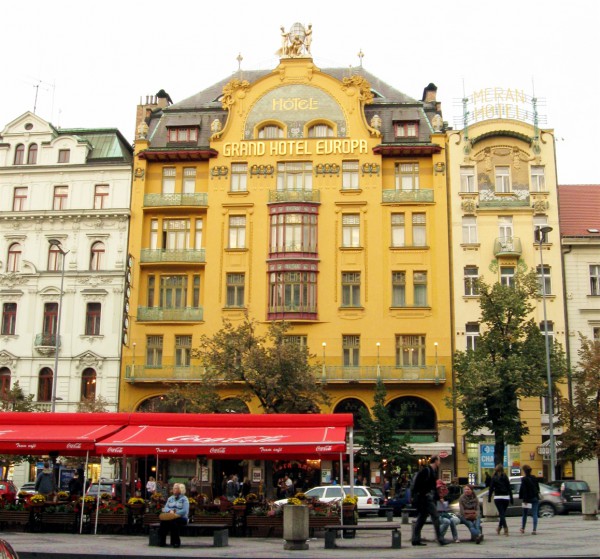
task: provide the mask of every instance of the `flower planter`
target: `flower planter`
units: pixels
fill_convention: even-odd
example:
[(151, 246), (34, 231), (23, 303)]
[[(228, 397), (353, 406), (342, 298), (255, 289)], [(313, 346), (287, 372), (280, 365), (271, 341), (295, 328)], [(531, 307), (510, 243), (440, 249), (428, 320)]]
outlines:
[(285, 505), (283, 513), (283, 536), (285, 541), (284, 550), (306, 550), (310, 548), (307, 542), (309, 536), (309, 511), (308, 507), (301, 505)]

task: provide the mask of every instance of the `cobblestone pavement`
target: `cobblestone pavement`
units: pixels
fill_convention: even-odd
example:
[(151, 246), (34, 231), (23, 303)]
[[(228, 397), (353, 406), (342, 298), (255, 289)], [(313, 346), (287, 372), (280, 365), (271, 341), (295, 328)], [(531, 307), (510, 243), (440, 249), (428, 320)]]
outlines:
[[(520, 518), (508, 518), (510, 537), (498, 536), (495, 531), (496, 523), (484, 522), (485, 540), (479, 545), (469, 542), (469, 535), (465, 526), (459, 526), (459, 536), (465, 541), (441, 547), (433, 540), (433, 527), (428, 523), (422, 531), (427, 547), (413, 547), (410, 542), (411, 525), (402, 525), (402, 550), (391, 549), (391, 536), (389, 531), (372, 531), (359, 533), (355, 539), (337, 539), (339, 549), (325, 550), (323, 537), (309, 540), (309, 551), (287, 551), (283, 549), (283, 540), (279, 538), (229, 538), (229, 547), (213, 549), (211, 537), (193, 538), (182, 538), (182, 547), (178, 549), (149, 547), (147, 536), (56, 534), (46, 533), (0, 532), (0, 538), (9, 542), (22, 559), (92, 559), (96, 557), (116, 559), (137, 557), (150, 558), (192, 558), (317, 558), (364, 559), (369, 556), (380, 558), (471, 558), (484, 557), (488, 559), (499, 557), (523, 558), (568, 557), (600, 557), (600, 522), (584, 520), (581, 515), (571, 515), (539, 520), (538, 535), (531, 535), (531, 518), (528, 523), (528, 531), (523, 535), (519, 533)], [(361, 519), (361, 522), (381, 522), (381, 519)]]

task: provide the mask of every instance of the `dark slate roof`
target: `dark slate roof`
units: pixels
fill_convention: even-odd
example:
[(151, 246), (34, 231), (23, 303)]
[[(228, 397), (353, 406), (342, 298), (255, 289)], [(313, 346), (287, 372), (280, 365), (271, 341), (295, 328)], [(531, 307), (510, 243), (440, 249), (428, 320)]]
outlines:
[(600, 184), (594, 185), (561, 185), (558, 187), (559, 207), (559, 218), (561, 233), (562, 236), (571, 236), (600, 237), (600, 233), (594, 233), (587, 230), (590, 229), (596, 229), (600, 232)]
[(114, 161), (131, 162), (133, 158), (133, 150), (131, 146), (123, 136), (118, 129), (59, 129), (57, 134), (75, 136), (88, 143), (91, 147), (91, 151), (87, 161), (105, 162)]
[[(351, 73), (363, 76), (370, 84), (374, 96), (373, 103), (365, 106), (365, 115), (368, 123), (376, 113), (382, 118), (382, 143), (423, 144), (429, 143), (432, 130), (428, 120), (436, 113), (435, 103), (424, 103), (415, 99), (392, 87), (363, 68), (354, 68)], [(156, 109), (150, 118), (149, 127), (150, 150), (168, 146), (167, 137), (167, 126), (183, 126), (198, 125), (200, 129), (198, 143), (192, 147), (208, 146), (211, 134), (210, 125), (216, 117), (225, 125), (226, 114), (221, 105), (222, 90), (232, 79), (240, 78), (252, 83), (272, 73), (272, 69), (237, 72), (193, 95), (164, 109)], [(395, 137), (393, 123), (398, 120), (419, 120), (419, 138), (398, 141)], [(323, 68), (322, 72), (341, 81), (350, 75), (348, 68)]]

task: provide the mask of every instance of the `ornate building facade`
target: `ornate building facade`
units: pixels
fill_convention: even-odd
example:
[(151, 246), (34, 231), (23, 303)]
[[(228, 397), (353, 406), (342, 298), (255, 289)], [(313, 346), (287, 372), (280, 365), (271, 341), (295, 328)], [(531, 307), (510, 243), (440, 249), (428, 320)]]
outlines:
[[(17, 380), (25, 395), (33, 394), (38, 411), (76, 411), (79, 403), (102, 396), (108, 403), (109, 411), (116, 411), (118, 406), (121, 347), (121, 322), (127, 253), (132, 149), (116, 129), (58, 129), (29, 111), (6, 125), (2, 131), (0, 141), (0, 307), (2, 314), (0, 341), (0, 385), (4, 394)], [(18, 484), (28, 480), (27, 473), (23, 472), (15, 477)]]
[[(451, 194), (453, 283), (454, 289), (453, 335), (455, 348), (462, 351), (474, 348), (480, 333), (480, 306), (474, 280), (482, 276), (487, 283), (500, 282), (508, 286), (517, 270), (536, 270), (546, 293), (548, 335), (565, 346), (565, 323), (554, 140), (552, 130), (540, 130), (534, 125), (518, 118), (489, 118), (497, 115), (515, 117), (525, 113), (514, 104), (502, 105), (500, 112), (489, 109), (499, 107), (491, 102), (486, 111), (473, 110), (474, 120), (461, 130), (448, 132), (449, 177)], [(521, 446), (508, 447), (505, 462), (512, 475), (519, 475), (522, 464), (530, 464), (535, 475), (548, 479), (548, 457), (543, 442), (548, 438), (548, 417), (545, 400), (529, 399), (520, 402), (521, 413), (531, 431)], [(459, 428), (457, 439), (458, 475), (481, 481), (485, 472), (493, 469), (493, 436), (480, 443), (468, 443)], [(545, 331), (542, 298), (539, 297), (534, 316), (541, 330)], [(535, 229), (550, 226), (553, 230), (541, 245), (536, 241)], [(484, 94), (472, 96), (476, 102), (486, 98)]]
[[(383, 378), (387, 391), (387, 405), (404, 412), (406, 430), (411, 430), (418, 458), (441, 450), (446, 471), (453, 470), (454, 428), (452, 413), (442, 400), (451, 386), (450, 287), (445, 133), (434, 84), (428, 85), (419, 101), (394, 89), (364, 69), (318, 68), (311, 59), (311, 30), (297, 24), (282, 39), (280, 64), (271, 71), (242, 71), (174, 105), (164, 92), (137, 107), (130, 252), (134, 258), (127, 346), (124, 350), (120, 401), (122, 411), (145, 409), (175, 382), (200, 382), (203, 369), (189, 356), (203, 334), (212, 335), (222, 327), (222, 317), (241, 322), (246, 312), (265, 328), (270, 321), (285, 320), (291, 324), (290, 340), (307, 346), (320, 365), (320, 377), (333, 401), (325, 412), (346, 412), (372, 406), (375, 381)], [(235, 387), (223, 388), (222, 398), (236, 397)], [(260, 413), (257, 402), (250, 402), (248, 412)]]

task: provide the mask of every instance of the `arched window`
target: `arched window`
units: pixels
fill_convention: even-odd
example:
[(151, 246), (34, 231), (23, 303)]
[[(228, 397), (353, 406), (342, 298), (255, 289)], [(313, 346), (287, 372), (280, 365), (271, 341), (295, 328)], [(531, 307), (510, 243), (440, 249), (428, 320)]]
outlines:
[(258, 134), (258, 139), (276, 139), (284, 137), (284, 132), (282, 128), (276, 125), (270, 124), (266, 125), (259, 129)]
[(24, 163), (25, 147), (23, 144), (19, 144), (16, 146), (14, 160), (14, 165), (23, 165)]
[(21, 245), (18, 243), (14, 243), (9, 246), (8, 252), (7, 267), (7, 272), (17, 272), (20, 270), (21, 256)]
[(38, 381), (38, 401), (43, 402), (50, 402), (52, 397), (52, 393), (53, 373), (51, 369), (47, 367), (40, 369)]
[(104, 243), (100, 242), (96, 242), (91, 246), (90, 265), (90, 270), (101, 270), (103, 265), (105, 250)]
[(81, 391), (81, 401), (90, 401), (95, 399), (96, 393), (96, 371), (91, 368), (87, 368), (82, 372)]
[(313, 138), (334, 137), (334, 131), (332, 127), (328, 125), (323, 123), (319, 123), (312, 126), (308, 129), (308, 137)]
[(424, 432), (431, 432), (436, 430), (437, 419), (435, 410), (428, 402), (420, 398), (411, 396), (407, 396), (397, 398), (390, 402), (387, 406), (393, 416), (400, 419), (399, 431)]
[(37, 144), (34, 143), (29, 146), (27, 162), (27, 164), (32, 165), (37, 163), (37, 158), (38, 148)]
[(62, 270), (62, 260), (64, 257), (61, 251), (59, 246), (55, 245), (50, 245), (49, 249), (48, 258), (48, 271), (58, 271)]
[(354, 427), (355, 431), (364, 430), (364, 428), (361, 423), (362, 416), (361, 411), (363, 409), (368, 411), (367, 406), (362, 401), (355, 398), (346, 398), (337, 404), (332, 413), (352, 413), (354, 421)]
[(0, 370), (0, 398), (5, 399), (10, 391), (11, 375), (11, 371), (6, 367), (2, 367)]

